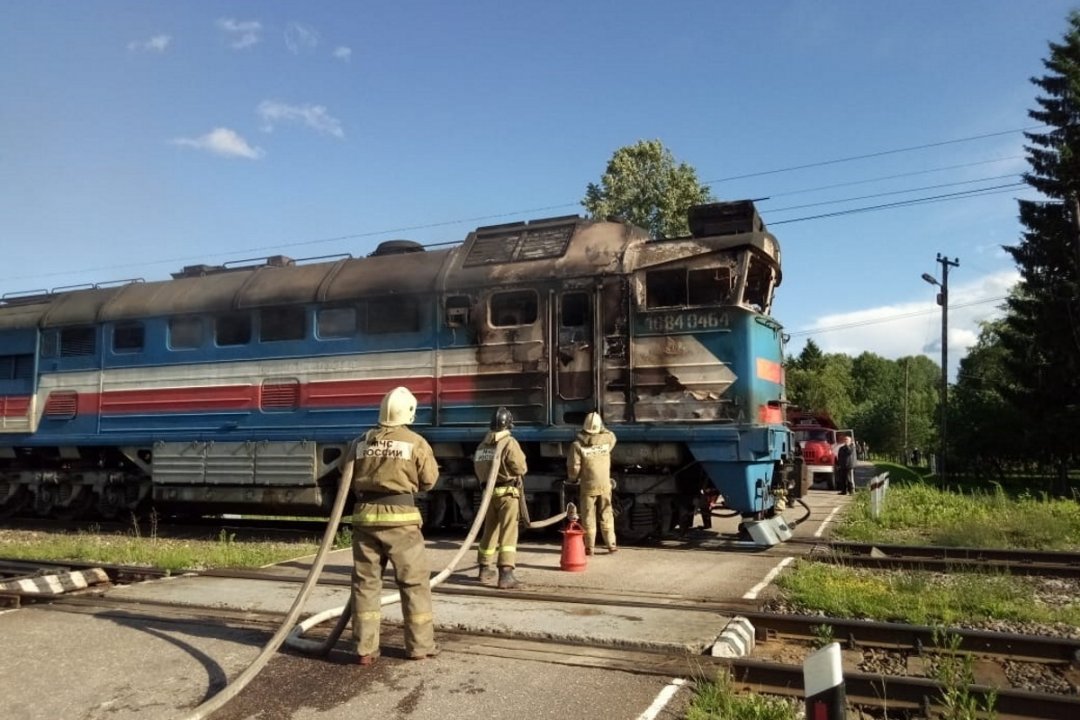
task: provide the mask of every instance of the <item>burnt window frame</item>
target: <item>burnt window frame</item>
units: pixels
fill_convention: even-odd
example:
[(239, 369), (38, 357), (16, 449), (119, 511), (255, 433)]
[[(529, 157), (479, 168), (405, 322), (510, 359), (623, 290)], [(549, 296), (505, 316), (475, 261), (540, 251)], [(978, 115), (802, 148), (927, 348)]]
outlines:
[[(489, 296), (487, 304), (488, 324), (493, 328), (501, 329), (533, 326), (540, 317), (539, 300), (539, 295), (535, 289), (527, 288), (494, 292)], [(517, 322), (509, 323), (495, 322), (494, 318), (497, 299), (513, 295), (530, 297), (532, 301), (532, 319), (525, 322)]]
[[(449, 295), (445, 299), (443, 309), (443, 322), (446, 327), (451, 328), (469, 327), (472, 319), (474, 299), (466, 294)], [(451, 311), (463, 311), (456, 316)]]
[[(199, 316), (185, 315), (169, 318), (167, 329), (167, 346), (170, 351), (178, 351), (195, 350), (204, 346), (206, 339), (206, 324), (205, 319)], [(190, 328), (197, 328), (197, 333), (191, 336), (198, 342), (180, 344), (176, 343), (177, 334), (176, 327), (185, 324)], [(186, 339), (184, 335), (180, 334), (181, 339)]]
[[(682, 307), (687, 307), (689, 298), (688, 283), (688, 272), (686, 266), (676, 268), (659, 268), (645, 271), (645, 309), (654, 309)], [(660, 294), (659, 289), (653, 291), (653, 283), (659, 281), (661, 275), (674, 277), (681, 274), (681, 302), (654, 302), (653, 297)], [(674, 299), (676, 283), (672, 282), (670, 294)]]
[[(360, 329), (360, 314), (358, 308), (354, 305), (340, 305), (317, 308), (315, 320), (315, 337), (320, 340), (338, 340), (351, 338), (356, 336)], [(327, 333), (323, 322), (333, 313), (342, 313), (347, 312), (351, 314), (351, 328), (346, 332)]]
[[(308, 313), (306, 307), (295, 305), (283, 305), (261, 308), (259, 310), (259, 343), (292, 342), (307, 340)], [(299, 332), (283, 333), (279, 335), (268, 335), (268, 327), (274, 330), (289, 329), (294, 328), (296, 319), (299, 319)], [(291, 314), (292, 318), (284, 317)], [(276, 313), (279, 317), (273, 317)]]
[[(111, 349), (114, 354), (133, 354), (145, 351), (146, 335), (146, 328), (145, 323), (138, 321), (122, 321), (114, 324), (112, 330), (112, 340)], [(137, 336), (138, 344), (121, 344), (121, 339), (133, 338)]]
[[(735, 280), (736, 274), (731, 266), (724, 265), (715, 267), (699, 268), (687, 268), (687, 297), (688, 305), (692, 307), (703, 307), (730, 304), (732, 295), (735, 289)], [(720, 288), (719, 280), (715, 279), (702, 283), (694, 283), (694, 274), (711, 273), (718, 273), (722, 271), (727, 274), (727, 285), (721, 297), (714, 299), (701, 301), (700, 297), (695, 300), (695, 287), (709, 287), (715, 290)]]
[[(216, 347), (242, 347), (251, 343), (253, 336), (253, 325), (251, 312), (246, 311), (232, 311), (213, 316), (213, 342)], [(228, 336), (223, 330), (235, 334)], [(228, 342), (221, 342), (224, 335)], [(237, 323), (232, 328), (228, 325), (233, 323)]]
[[(561, 328), (574, 329), (582, 329), (591, 328), (593, 323), (593, 317), (592, 296), (588, 291), (582, 290), (567, 290), (560, 293), (559, 304), (559, 324)], [(575, 323), (567, 322), (567, 299), (571, 297), (581, 297), (583, 300), (579, 313), (582, 321)]]
[[(422, 331), (424, 323), (420, 297), (413, 295), (402, 295), (371, 298), (363, 302), (363, 333), (369, 335), (414, 334)], [(411, 320), (409, 324), (392, 322), (402, 319), (402, 313), (409, 313), (405, 320)]]

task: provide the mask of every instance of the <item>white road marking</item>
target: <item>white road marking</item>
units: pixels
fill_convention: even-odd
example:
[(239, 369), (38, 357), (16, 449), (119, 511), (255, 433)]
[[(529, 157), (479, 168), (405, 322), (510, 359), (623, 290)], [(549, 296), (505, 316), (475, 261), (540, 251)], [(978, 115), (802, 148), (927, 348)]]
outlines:
[(741, 597), (750, 600), (757, 598), (758, 594), (768, 586), (783, 569), (795, 559), (792, 555), (783, 559), (767, 574), (763, 580)]
[(820, 524), (813, 534), (813, 537), (820, 537), (824, 531), (825, 527), (833, 518), (841, 508), (840, 506), (836, 506)]
[(642, 714), (638, 716), (637, 720), (654, 720), (669, 702), (681, 686), (687, 682), (684, 678), (673, 678), (671, 682), (661, 690), (653, 702)]

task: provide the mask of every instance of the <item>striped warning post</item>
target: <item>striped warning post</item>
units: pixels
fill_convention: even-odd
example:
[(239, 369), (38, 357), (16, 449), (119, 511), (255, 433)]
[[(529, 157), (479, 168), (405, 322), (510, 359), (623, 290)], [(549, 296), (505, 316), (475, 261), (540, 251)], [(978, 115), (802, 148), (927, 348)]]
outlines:
[(846, 720), (846, 693), (843, 675), (841, 652), (839, 643), (833, 642), (805, 658), (803, 666), (806, 720)]
[(85, 589), (91, 585), (108, 582), (109, 578), (104, 570), (100, 568), (94, 568), (75, 572), (64, 572), (53, 574), (0, 582), (0, 592), (11, 592), (29, 595), (56, 596), (75, 590)]
[(744, 657), (750, 655), (754, 649), (755, 637), (755, 630), (748, 618), (741, 616), (735, 616), (728, 623), (712, 645), (709, 653), (714, 657), (725, 657), (729, 658)]

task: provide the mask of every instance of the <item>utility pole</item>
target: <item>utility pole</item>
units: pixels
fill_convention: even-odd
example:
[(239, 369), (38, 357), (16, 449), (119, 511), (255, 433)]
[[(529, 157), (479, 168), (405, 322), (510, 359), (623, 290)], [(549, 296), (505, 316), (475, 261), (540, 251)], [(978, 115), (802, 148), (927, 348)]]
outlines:
[(942, 376), (941, 383), (941, 416), (940, 420), (941, 434), (941, 448), (938, 472), (942, 483), (946, 482), (947, 428), (948, 393), (948, 279), (949, 267), (959, 267), (958, 258), (952, 260), (938, 253), (936, 259), (942, 266), (942, 279), (940, 283), (931, 275), (924, 273), (921, 277), (927, 282), (940, 287), (940, 291), (937, 296), (937, 302), (942, 308), (941, 352), (942, 356), (941, 367)]
[(904, 364), (905, 372), (904, 407), (904, 421), (903, 425), (904, 431), (903, 454), (903, 462), (906, 466), (909, 462), (909, 448), (908, 423), (909, 411), (908, 407), (909, 393), (909, 366), (910, 358), (907, 357)]

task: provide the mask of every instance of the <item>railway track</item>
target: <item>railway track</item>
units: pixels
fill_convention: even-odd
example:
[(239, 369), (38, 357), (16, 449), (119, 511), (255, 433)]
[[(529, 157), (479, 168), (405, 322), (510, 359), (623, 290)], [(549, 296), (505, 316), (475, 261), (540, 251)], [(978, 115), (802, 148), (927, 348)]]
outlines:
[(1065, 578), (1080, 578), (1080, 553), (1051, 551), (988, 549), (978, 548), (953, 548), (933, 546), (881, 545), (862, 543), (832, 542), (809, 542), (800, 540), (793, 543), (815, 545), (807, 557), (816, 561), (860, 567), (891, 570), (911, 569), (943, 572), (960, 571)]
[[(801, 665), (750, 659), (728, 659), (611, 647), (594, 647), (547, 640), (525, 639), (459, 632), (440, 632), (440, 642), (448, 652), (527, 660), (573, 666), (612, 669), (643, 675), (708, 678), (725, 669), (731, 672), (740, 687), (761, 693), (801, 698), (803, 685)], [(60, 597), (49, 602), (49, 610), (96, 614), (106, 612), (111, 618), (140, 619), (262, 629), (269, 633), (284, 618), (284, 613), (239, 611), (220, 608), (201, 608), (160, 601), (133, 600), (110, 596), (89, 596)], [(860, 707), (925, 713), (940, 711), (944, 688), (935, 681), (922, 678), (846, 672), (845, 679), (848, 701)], [(997, 717), (1003, 720), (1045, 720), (1074, 717), (1080, 712), (1080, 696), (972, 686), (969, 691), (974, 694), (995, 692)]]

